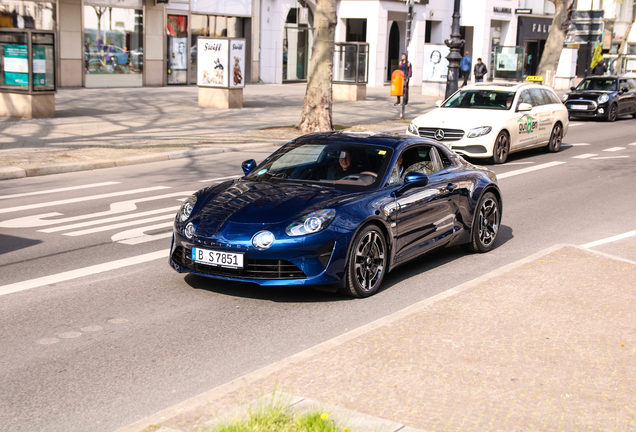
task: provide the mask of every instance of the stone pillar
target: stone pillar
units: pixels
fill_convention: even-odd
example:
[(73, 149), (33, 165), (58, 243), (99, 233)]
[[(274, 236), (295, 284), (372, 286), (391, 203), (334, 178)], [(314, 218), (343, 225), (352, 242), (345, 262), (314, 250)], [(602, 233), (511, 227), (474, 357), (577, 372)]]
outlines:
[(230, 89), (226, 88), (202, 87), (198, 87), (198, 96), (199, 106), (207, 108), (228, 109), (238, 109), (243, 108), (243, 88)]
[(144, 82), (144, 86), (163, 86), (167, 78), (165, 68), (165, 58), (166, 48), (164, 45), (166, 39), (165, 34), (166, 30), (164, 21), (165, 13), (165, 7), (163, 4), (155, 5), (153, 1), (146, 1), (145, 5), (144, 54), (144, 73), (145, 77)]
[(59, 68), (60, 79), (59, 83), (60, 87), (82, 87), (83, 83), (84, 65), (84, 57), (82, 11), (81, 0), (59, 0), (59, 40), (56, 42), (59, 47)]
[(340, 101), (361, 101), (366, 100), (366, 91), (367, 83), (360, 83), (358, 84), (332, 84), (333, 92), (333, 99)]

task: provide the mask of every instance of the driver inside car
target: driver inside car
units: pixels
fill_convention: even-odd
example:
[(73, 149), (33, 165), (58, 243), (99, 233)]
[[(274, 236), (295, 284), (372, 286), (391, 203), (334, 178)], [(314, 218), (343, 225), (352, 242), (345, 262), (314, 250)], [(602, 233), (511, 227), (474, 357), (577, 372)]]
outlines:
[(332, 166), (328, 174), (328, 180), (336, 180), (341, 179), (355, 173), (359, 172), (355, 167), (355, 161), (353, 161), (350, 152), (347, 150), (341, 150), (338, 161), (336, 165)]

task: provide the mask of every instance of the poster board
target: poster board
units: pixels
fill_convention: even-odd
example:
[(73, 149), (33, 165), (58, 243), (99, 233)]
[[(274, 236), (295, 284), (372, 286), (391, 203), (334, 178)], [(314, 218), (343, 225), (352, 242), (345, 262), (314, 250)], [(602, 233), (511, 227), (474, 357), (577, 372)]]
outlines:
[(197, 44), (197, 82), (198, 86), (225, 88), (243, 88), (245, 84), (245, 59), (246, 43), (245, 39), (215, 38), (209, 38), (199, 37)]
[(511, 52), (503, 52), (501, 53), (497, 53), (497, 56), (495, 64), (497, 71), (516, 71), (517, 69), (518, 56), (515, 52), (509, 53)]
[(438, 45), (426, 44), (424, 47), (424, 72), (423, 81), (434, 82), (446, 82), (447, 80), (448, 67), (449, 63), (446, 58), (450, 52), (450, 48), (445, 45)]

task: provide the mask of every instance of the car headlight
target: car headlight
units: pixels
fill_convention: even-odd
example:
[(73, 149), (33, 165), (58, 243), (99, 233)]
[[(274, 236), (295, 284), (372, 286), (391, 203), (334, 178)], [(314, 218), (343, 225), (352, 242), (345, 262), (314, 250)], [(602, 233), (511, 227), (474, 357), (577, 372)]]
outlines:
[(561, 99), (562, 99), (562, 102), (568, 101), (567, 100), (569, 97), (569, 93), (568, 95), (567, 93), (563, 95)]
[(197, 201), (197, 197), (196, 195), (192, 195), (183, 203), (180, 209), (178, 214), (181, 221), (183, 222), (187, 220), (191, 215), (194, 207)]
[(418, 127), (413, 123), (415, 122), (411, 122), (408, 127), (408, 132), (414, 135), (420, 136), (419, 135)]
[(325, 209), (312, 212), (305, 215), (301, 218), (291, 223), (285, 230), (286, 234), (290, 236), (300, 236), (318, 232), (326, 228), (336, 215), (336, 211), (333, 209)]
[(492, 127), (488, 126), (484, 126), (480, 127), (471, 129), (468, 135), (468, 138), (471, 138), (483, 136), (489, 134), (492, 129)]
[(609, 96), (607, 94), (603, 94), (599, 96), (597, 100), (598, 100), (598, 103), (605, 103), (609, 101)]

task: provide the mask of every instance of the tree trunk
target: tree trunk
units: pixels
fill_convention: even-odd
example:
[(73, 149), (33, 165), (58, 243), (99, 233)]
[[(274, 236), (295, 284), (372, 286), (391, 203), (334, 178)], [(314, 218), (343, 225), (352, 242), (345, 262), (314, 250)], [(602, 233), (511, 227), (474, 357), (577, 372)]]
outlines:
[(332, 115), (332, 75), (336, 19), (336, 0), (316, 0), (316, 6), (314, 38), (306, 92), (300, 119), (296, 129), (303, 133), (307, 133), (333, 130)]
[(555, 12), (552, 24), (538, 68), (537, 75), (544, 77), (544, 83), (551, 85), (558, 66), (568, 27), (572, 11), (574, 0), (551, 0), (555, 5)]

